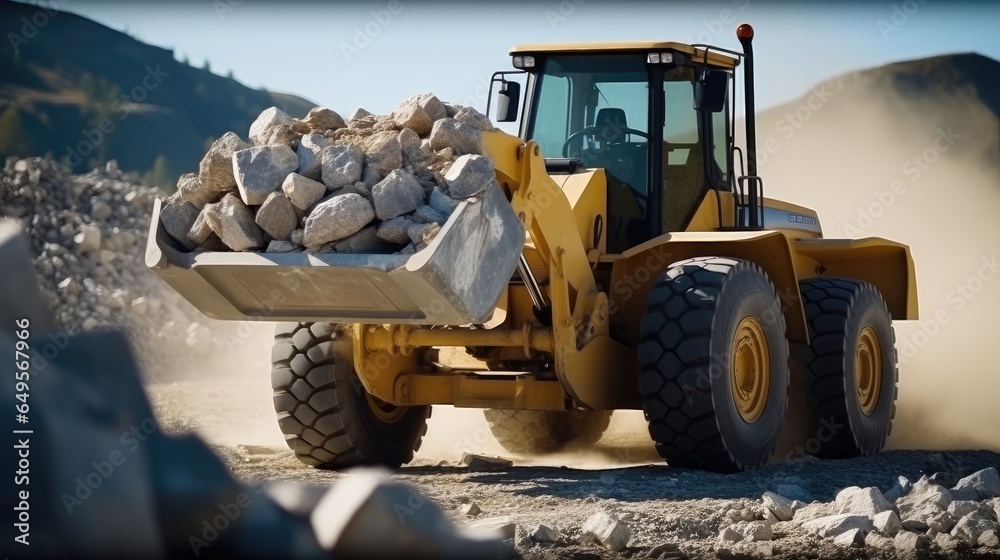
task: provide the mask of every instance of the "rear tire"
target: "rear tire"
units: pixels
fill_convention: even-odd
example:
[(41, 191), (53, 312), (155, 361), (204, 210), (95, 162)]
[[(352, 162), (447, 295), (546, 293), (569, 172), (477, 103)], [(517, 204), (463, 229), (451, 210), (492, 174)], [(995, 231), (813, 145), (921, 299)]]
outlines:
[(883, 448), (890, 433), (895, 413), (898, 374), (894, 332), (887, 307), (877, 288), (866, 282), (848, 279), (820, 278), (801, 282), (800, 287), (808, 321), (811, 343), (796, 348), (793, 358), (805, 371), (816, 442), (803, 448), (807, 452), (823, 458), (846, 458), (877, 453)]
[(524, 455), (552, 453), (571, 447), (588, 447), (594, 445), (600, 439), (610, 422), (611, 411), (546, 411), (486, 409), (484, 415), (495, 438), (508, 451)]
[(430, 406), (394, 407), (369, 396), (354, 370), (350, 336), (331, 323), (290, 323), (277, 325), (272, 353), (272, 374), (273, 400), (279, 426), (288, 444), (300, 461), (311, 466), (325, 468), (344, 468), (362, 465), (383, 465), (394, 469), (411, 460), (426, 430), (426, 420), (430, 414)]
[(785, 323), (773, 285), (761, 269), (749, 261), (718, 257), (702, 257), (674, 263), (664, 272), (648, 296), (646, 312), (641, 322), (638, 354), (640, 387), (645, 415), (658, 453), (672, 466), (731, 473), (766, 463), (780, 434), (787, 405), (788, 371), (788, 344), (785, 333)]

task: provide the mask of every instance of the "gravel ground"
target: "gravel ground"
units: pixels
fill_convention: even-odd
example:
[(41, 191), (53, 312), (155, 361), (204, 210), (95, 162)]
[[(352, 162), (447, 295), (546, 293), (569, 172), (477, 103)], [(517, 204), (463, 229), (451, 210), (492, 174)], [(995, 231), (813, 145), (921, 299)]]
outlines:
[[(413, 462), (396, 471), (392, 476), (415, 486), (441, 506), (457, 524), (509, 522), (517, 523), (517, 549), (523, 558), (553, 559), (616, 558), (646, 558), (657, 546), (670, 545), (666, 558), (896, 558), (911, 557), (889, 548), (841, 548), (829, 540), (809, 535), (790, 523), (775, 524), (773, 542), (722, 544), (717, 539), (720, 528), (740, 519), (760, 517), (764, 510), (760, 496), (780, 484), (796, 484), (820, 501), (831, 501), (838, 490), (850, 486), (889, 488), (900, 474), (912, 480), (936, 472), (969, 472), (1000, 464), (1000, 455), (989, 451), (895, 451), (856, 460), (828, 461), (807, 458), (733, 475), (674, 469), (658, 461), (637, 413), (618, 413), (605, 437), (591, 451), (545, 457), (521, 458), (505, 453), (492, 438), (483, 435), (486, 425), (479, 411), (436, 407), (424, 445)], [(231, 467), (236, 476), (248, 480), (285, 481), (327, 485), (344, 480), (349, 474), (310, 468), (299, 463), (283, 445), (271, 411), (266, 373), (256, 366), (238, 376), (148, 386), (149, 394), (166, 431), (194, 430), (203, 435)], [(631, 529), (632, 535), (625, 550), (615, 554), (594, 544), (579, 544), (581, 524), (598, 510), (618, 515)], [(465, 450), (500, 454), (514, 459), (515, 467), (501, 473), (472, 473), (458, 462)], [(524, 537), (540, 523), (557, 530), (562, 537), (554, 545), (532, 545)], [(921, 551), (920, 557), (974, 558), (1000, 558), (1000, 551), (980, 549), (958, 553)], [(463, 514), (461, 507), (473, 503), (483, 511), (474, 518)]]

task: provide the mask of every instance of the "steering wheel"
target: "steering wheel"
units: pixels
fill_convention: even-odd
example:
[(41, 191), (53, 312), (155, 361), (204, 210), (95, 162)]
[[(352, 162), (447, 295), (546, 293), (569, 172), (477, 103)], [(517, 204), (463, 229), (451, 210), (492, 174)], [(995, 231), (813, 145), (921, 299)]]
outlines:
[[(564, 143), (562, 150), (562, 157), (569, 157), (569, 148), (572, 142), (582, 138), (586, 135), (593, 135), (607, 127), (600, 127), (593, 126), (589, 127), (586, 127), (570, 135)], [(648, 141), (650, 136), (646, 133), (635, 129), (625, 127), (627, 128), (621, 129), (618, 130), (627, 134), (634, 134), (644, 138)]]

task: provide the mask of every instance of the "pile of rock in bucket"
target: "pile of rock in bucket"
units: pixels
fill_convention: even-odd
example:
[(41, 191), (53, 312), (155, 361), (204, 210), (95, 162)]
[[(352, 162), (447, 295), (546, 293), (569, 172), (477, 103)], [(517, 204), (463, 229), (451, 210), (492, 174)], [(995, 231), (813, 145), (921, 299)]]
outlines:
[(391, 115), (373, 115), (359, 108), (346, 120), (330, 108), (316, 107), (300, 121), (273, 107), (266, 110), (251, 124), (248, 143), (231, 131), (215, 141), (199, 165), (199, 172), (181, 176), (175, 194), (164, 203), (160, 216), (164, 230), (186, 250), (339, 253), (412, 253), (426, 247), (461, 202), (497, 184), (491, 161), (484, 155), (483, 133), (496, 130), (489, 119), (474, 109), (443, 102), (430, 93), (407, 98)]

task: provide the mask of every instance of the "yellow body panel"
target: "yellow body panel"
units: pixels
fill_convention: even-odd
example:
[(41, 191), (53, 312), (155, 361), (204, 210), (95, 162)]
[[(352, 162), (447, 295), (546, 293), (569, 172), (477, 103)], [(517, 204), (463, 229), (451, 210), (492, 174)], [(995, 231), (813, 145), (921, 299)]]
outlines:
[[(559, 410), (640, 408), (636, 361), (639, 328), (649, 292), (662, 272), (675, 262), (700, 256), (723, 256), (750, 260), (763, 268), (776, 288), (790, 341), (808, 342), (804, 308), (800, 299), (799, 282), (825, 274), (871, 281), (883, 294), (894, 319), (915, 319), (917, 315), (914, 267), (907, 246), (879, 238), (856, 240), (822, 239), (817, 214), (806, 207), (764, 198), (766, 224), (772, 217), (775, 227), (759, 231), (729, 230), (736, 223), (734, 194), (707, 190), (683, 231), (666, 233), (617, 254), (607, 253), (608, 231), (616, 227), (609, 219), (608, 179), (601, 169), (549, 176), (536, 143), (500, 133), (485, 134), (486, 151), (494, 163), (497, 177), (527, 232), (524, 252), (527, 264), (551, 305), (551, 327), (539, 324), (525, 286), (516, 276), (488, 327), (427, 328), (410, 325), (358, 325), (354, 331), (355, 364), (366, 390), (381, 399), (396, 405), (447, 404), (463, 406)], [(435, 370), (417, 357), (429, 347), (465, 347), (485, 363), (481, 372), (456, 369)], [(520, 373), (498, 376), (488, 371), (518, 366)]]

